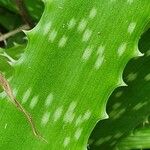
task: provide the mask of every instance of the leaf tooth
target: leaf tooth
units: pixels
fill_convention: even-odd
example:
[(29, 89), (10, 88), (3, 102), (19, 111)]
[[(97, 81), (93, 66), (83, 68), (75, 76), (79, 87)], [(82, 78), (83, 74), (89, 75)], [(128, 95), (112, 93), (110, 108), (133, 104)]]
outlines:
[(22, 30), (23, 32), (27, 37), (28, 40), (30, 36), (34, 35), (36, 30), (38, 27), (36, 26), (38, 26), (37, 24), (34, 28), (27, 30)]
[(137, 56), (141, 57), (145, 55), (138, 50), (136, 54), (136, 56)]
[(134, 56), (137, 57), (141, 57), (145, 55), (139, 51), (141, 50), (139, 50), (137, 44), (135, 47), (135, 51)]
[(127, 84), (123, 81), (122, 76), (119, 78), (118, 84), (116, 85), (121, 86), (127, 86)]
[(26, 36), (27, 40), (30, 39), (31, 35), (33, 35), (33, 29), (29, 30), (22, 30), (23, 32)]
[(41, 1), (45, 4), (44, 5), (46, 5), (46, 3), (51, 2), (51, 0), (43, 0)]
[(106, 111), (106, 108), (104, 112), (103, 111), (102, 119), (108, 119), (109, 117)]
[(17, 47), (17, 46), (21, 45), (19, 43), (15, 42), (13, 42), (13, 45)]
[(109, 118), (109, 114), (108, 116), (106, 109), (107, 105), (107, 102), (103, 104), (103, 107), (101, 111), (101, 115), (100, 116), (99, 114), (100, 118), (98, 116), (99, 120), (97, 121), (107, 119)]
[(22, 30), (27, 37), (31, 31), (29, 30)]

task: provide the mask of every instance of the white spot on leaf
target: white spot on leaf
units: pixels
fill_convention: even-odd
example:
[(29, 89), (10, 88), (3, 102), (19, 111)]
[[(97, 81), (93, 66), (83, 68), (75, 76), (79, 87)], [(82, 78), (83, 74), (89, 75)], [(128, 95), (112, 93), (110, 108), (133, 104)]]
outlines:
[(109, 0), (112, 2), (116, 2), (116, 0)]
[(114, 137), (115, 138), (120, 138), (123, 134), (124, 133), (119, 132), (115, 134)]
[(113, 116), (113, 119), (117, 119), (125, 112), (126, 108), (123, 108)]
[(83, 19), (79, 22), (79, 24), (77, 29), (79, 32), (83, 32), (87, 25), (87, 20)]
[(121, 105), (121, 103), (116, 103), (111, 107), (115, 110), (118, 109)]
[(100, 139), (96, 141), (95, 145), (98, 146), (104, 143), (105, 142), (109, 141), (110, 140), (112, 136), (109, 135), (103, 138), (100, 138)]
[(90, 38), (92, 34), (92, 31), (90, 29), (86, 29), (83, 35), (82, 40), (83, 42), (87, 42)]
[(12, 76), (8, 78), (8, 81), (11, 82), (13, 78), (13, 76)]
[(48, 107), (50, 106), (53, 100), (53, 94), (51, 92), (47, 97), (45, 101), (45, 106)]
[(76, 21), (73, 17), (69, 22), (68, 24), (68, 28), (69, 30), (75, 27), (76, 23)]
[(6, 92), (5, 93), (4, 91), (0, 93), (0, 98), (2, 99), (6, 98), (7, 95)]
[(119, 46), (118, 51), (118, 55), (120, 56), (125, 52), (127, 45), (127, 43), (123, 43)]
[(144, 77), (145, 81), (150, 81), (150, 73), (148, 74)]
[(17, 88), (16, 90), (15, 88), (13, 91), (14, 96), (16, 97), (18, 92)]
[(63, 36), (60, 40), (58, 44), (59, 47), (64, 47), (66, 43), (68, 38), (64, 35)]
[(45, 36), (50, 30), (52, 23), (50, 22), (46, 24), (45, 24), (43, 33), (44, 33)]
[(130, 73), (129, 75), (128, 73), (127, 80), (130, 81), (134, 81), (137, 77), (137, 73)]
[(28, 10), (31, 11), (35, 10), (34, 9), (33, 7), (29, 6), (28, 5)]
[(83, 121), (82, 116), (83, 115), (79, 115), (75, 122), (76, 127), (77, 126), (81, 124), (82, 124)]
[(95, 67), (94, 65), (95, 69), (97, 69), (98, 70), (101, 66), (104, 60), (104, 56), (98, 56), (98, 57), (95, 63)]
[(92, 53), (93, 49), (93, 48), (88, 46), (85, 50), (82, 56), (83, 61), (84, 60), (88, 60)]
[(32, 109), (35, 107), (38, 101), (38, 96), (34, 96), (36, 97), (33, 97), (30, 103), (29, 107)]
[(88, 120), (90, 118), (91, 114), (91, 113), (88, 109), (84, 115), (83, 114), (83, 119), (86, 120)]
[(104, 46), (99, 46), (97, 51), (97, 55), (98, 55), (102, 56), (104, 52), (105, 48)]
[(95, 145), (98, 146), (105, 142), (104, 139), (100, 138), (100, 139), (96, 141)]
[(50, 114), (50, 112), (45, 112), (43, 116), (42, 115), (41, 125), (44, 126), (46, 125), (49, 120)]
[(70, 142), (70, 137), (66, 137), (64, 140), (64, 143), (63, 144), (65, 148)]
[(74, 136), (77, 141), (80, 137), (83, 129), (82, 128), (78, 128), (75, 133)]
[(69, 106), (67, 111), (64, 116), (64, 121), (67, 123), (71, 123), (73, 120), (75, 116), (74, 111), (74, 110), (76, 107), (77, 103), (75, 101), (71, 102), (71, 104)]
[(30, 96), (31, 92), (31, 88), (29, 88), (24, 94), (22, 100), (22, 104), (26, 103)]
[(134, 30), (136, 26), (136, 23), (135, 22), (131, 22), (128, 27), (128, 31), (130, 34), (133, 33)]
[(62, 106), (58, 108), (57, 108), (55, 112), (54, 113), (53, 118), (54, 116), (54, 122), (56, 122), (61, 116), (63, 110)]
[(51, 43), (52, 42), (53, 43), (57, 35), (57, 32), (54, 28), (49, 35), (49, 39)]
[(122, 96), (123, 92), (124, 91), (118, 91), (115, 95), (116, 98), (118, 98)]
[(128, 5), (129, 4), (132, 4), (134, 0), (127, 0)]
[(146, 53), (146, 56), (150, 56), (150, 51), (149, 49)]
[(93, 7), (90, 12), (89, 17), (91, 19), (92, 19), (96, 16), (97, 12), (97, 9), (94, 7)]
[(148, 102), (140, 102), (134, 106), (133, 109), (134, 110), (136, 111), (140, 109), (144, 106), (147, 105)]
[(104, 60), (104, 55), (103, 57), (105, 48), (104, 46), (99, 46), (98, 50), (97, 51), (97, 55), (98, 55), (97, 59), (95, 63), (95, 67), (94, 65), (95, 69), (97, 69), (98, 70), (101, 66)]
[(8, 128), (7, 127), (7, 124), (6, 122), (4, 129)]

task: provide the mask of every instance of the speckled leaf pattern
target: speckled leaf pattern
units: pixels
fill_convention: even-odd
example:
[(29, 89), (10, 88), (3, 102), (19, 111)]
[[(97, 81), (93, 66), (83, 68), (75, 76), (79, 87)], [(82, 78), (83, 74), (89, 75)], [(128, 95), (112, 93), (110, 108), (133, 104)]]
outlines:
[[(140, 143), (135, 143), (137, 144), (131, 142), (127, 143), (127, 139), (128, 140), (132, 138), (132, 134), (128, 137), (129, 132), (134, 133), (134, 129), (136, 129), (140, 124), (144, 125), (145, 123), (146, 127), (149, 123), (149, 119), (148, 118), (150, 114), (150, 91), (149, 93), (150, 85), (150, 68), (149, 70), (150, 62), (150, 29), (145, 33), (144, 33), (139, 42), (139, 48), (141, 52), (145, 54), (143, 57), (141, 57), (134, 59), (128, 63), (125, 69), (124, 73), (124, 77), (125, 81), (128, 85), (128, 87), (120, 87), (114, 91), (109, 100), (107, 106), (108, 114), (110, 117), (108, 120), (100, 121), (95, 128), (91, 136), (89, 141), (90, 143), (90, 148), (91, 150), (95, 149), (99, 150), (112, 149), (118, 145), (122, 145), (120, 149), (118, 150), (122, 150), (127, 145), (131, 148), (139, 148)], [(145, 141), (144, 136), (141, 140), (141, 142)], [(120, 139), (122, 139), (122, 144), (120, 144)], [(145, 148), (150, 148), (150, 144), (149, 147), (142, 147)], [(132, 147), (130, 147), (130, 143), (131, 143)], [(124, 139), (125, 137), (125, 141), (124, 143)], [(135, 139), (137, 138), (133, 138), (133, 140)], [(147, 134), (148, 135), (149, 131)]]
[(130, 135), (125, 138), (119, 142), (119, 143), (116, 148), (116, 150), (119, 149), (117, 150), (122, 150), (122, 149), (126, 150), (135, 149), (149, 149), (150, 147), (150, 126), (146, 126), (148, 127), (138, 128), (140, 129), (136, 130), (135, 131), (130, 133)]
[(67, 0), (57, 1), (45, 0), (45, 11), (39, 23), (33, 30), (26, 32), (28, 39), (28, 44), (24, 53), (18, 62), (14, 65), (15, 71), (10, 82), (15, 94), (17, 98), (27, 110), (31, 113), (39, 131), (48, 142), (47, 144), (37, 139), (33, 136), (32, 131), (28, 123), (21, 113), (6, 100), (4, 93), (0, 96), (4, 97), (0, 102), (1, 110), (0, 121), (0, 137), (1, 149), (14, 149), (33, 150), (37, 149), (44, 150), (50, 149), (51, 150), (65, 149), (72, 150), (85, 150), (87, 146), (88, 138), (92, 130), (98, 121), (109, 117), (108, 116), (105, 109), (108, 97), (115, 88), (124, 85), (122, 78), (122, 73), (125, 66), (129, 59), (140, 54), (138, 50), (138, 40), (150, 18), (150, 4), (148, 0), (124, 0), (120, 1), (116, 0), (98, 0), (74, 1)]

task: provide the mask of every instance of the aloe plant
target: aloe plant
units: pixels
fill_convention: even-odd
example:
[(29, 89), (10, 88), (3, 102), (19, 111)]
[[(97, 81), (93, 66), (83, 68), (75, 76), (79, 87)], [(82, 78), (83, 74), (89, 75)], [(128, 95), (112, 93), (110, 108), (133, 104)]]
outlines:
[[(127, 65), (124, 71), (124, 79), (128, 86), (129, 87), (120, 87), (114, 91), (110, 98), (107, 106), (108, 114), (110, 117), (108, 120), (100, 121), (95, 128), (89, 140), (91, 149), (113, 149), (117, 147), (120, 150), (121, 150), (129, 145), (127, 149), (136, 148), (150, 148), (150, 142), (145, 140), (149, 138), (142, 138), (140, 143), (139, 141), (134, 143), (130, 142), (128, 144), (127, 140), (134, 138), (134, 132), (136, 131), (134, 140), (138, 139), (136, 138), (139, 134), (144, 135), (141, 131), (148, 131), (149, 120), (148, 118), (150, 114), (150, 100), (149, 102), (150, 95), (149, 91), (150, 85), (149, 79), (150, 79), (149, 69), (150, 59), (149, 55), (150, 45), (150, 29), (146, 33), (144, 33), (139, 42), (139, 48), (142, 53), (146, 54), (142, 57), (137, 58), (131, 60)], [(141, 143), (144, 143), (144, 141), (148, 143), (145, 146), (141, 147)], [(145, 129), (140, 129), (144, 125), (146, 125)], [(137, 135), (136, 137), (136, 133), (140, 133)], [(132, 145), (132, 147), (129, 146)], [(148, 135), (149, 131), (147, 134)]]
[[(37, 26), (29, 32), (25, 31), (28, 39), (28, 44), (22, 56), (13, 66), (14, 72), (6, 87), (4, 84), (8, 81), (2, 80), (1, 84), (4, 88), (5, 92), (1, 93), (1, 99), (0, 104), (1, 108), (0, 137), (0, 149), (53, 149), (74, 149), (78, 150), (87, 148), (88, 138), (92, 130), (98, 121), (109, 117), (106, 112), (106, 106), (108, 98), (112, 92), (116, 87), (125, 85), (122, 78), (122, 73), (127, 62), (134, 57), (140, 56), (138, 49), (138, 41), (140, 36), (144, 30), (150, 18), (150, 4), (148, 0), (143, 0), (131, 1), (133, 0), (121, 1), (112, 0), (100, 1), (96, 0), (92, 1), (57, 1), (45, 0), (45, 10), (41, 19)], [(22, 108), (20, 113), (10, 102), (17, 104)], [(40, 135), (46, 142), (33, 136), (36, 130), (38, 132), (34, 135)], [(30, 121), (29, 113), (31, 114), (33, 121)], [(24, 118), (23, 113), (28, 115)], [(33, 126), (33, 122), (36, 124)]]
[[(135, 132), (131, 132), (129, 136), (128, 136), (122, 140), (121, 140), (117, 146), (117, 149), (136, 149), (134, 148), (139, 149), (145, 149), (143, 148), (147, 149), (145, 148), (149, 149), (150, 145), (150, 130), (149, 126), (147, 127), (138, 128), (140, 129), (133, 131)], [(140, 140), (143, 139), (145, 140)]]

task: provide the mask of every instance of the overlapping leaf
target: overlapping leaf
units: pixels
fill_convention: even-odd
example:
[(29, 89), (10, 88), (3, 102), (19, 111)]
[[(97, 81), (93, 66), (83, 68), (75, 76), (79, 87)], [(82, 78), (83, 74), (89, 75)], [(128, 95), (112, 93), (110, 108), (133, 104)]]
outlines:
[[(90, 142), (94, 142), (90, 145), (91, 149), (111, 149), (115, 147), (117, 144), (122, 145), (120, 149), (125, 149), (127, 144), (131, 148), (139, 148), (140, 143), (134, 143), (127, 143), (127, 141), (133, 137), (132, 133), (129, 137), (125, 138), (126, 143), (122, 138), (122, 144), (118, 144), (120, 143), (120, 139), (127, 135), (135, 128), (141, 123), (146, 122), (150, 113), (150, 91), (149, 93), (150, 87), (150, 59), (149, 55), (150, 49), (150, 30), (148, 30), (142, 37), (139, 43), (139, 47), (141, 51), (146, 54), (144, 56), (137, 59), (133, 59), (127, 66), (124, 72), (124, 78), (126, 82), (129, 86), (127, 87), (123, 87), (116, 89), (112, 95), (109, 100), (108, 107), (108, 113), (110, 117), (108, 120), (100, 121), (97, 125), (92, 134)], [(144, 137), (142, 139), (141, 137), (141, 142), (145, 142)], [(150, 144), (149, 147), (142, 147), (145, 148), (150, 148)], [(134, 139), (133, 140), (137, 139), (136, 138), (136, 134)], [(131, 144), (133, 146), (131, 147), (130, 146)], [(139, 133), (141, 133), (140, 130)], [(138, 130), (137, 133), (138, 135)], [(142, 133), (141, 136), (142, 137)]]
[(138, 149), (149, 149), (150, 147), (150, 126), (145, 127), (139, 128), (133, 132), (130, 133), (129, 136), (128, 136), (122, 140), (117, 145), (117, 149), (120, 150), (125, 149), (123, 150)]
[(0, 72), (1, 72), (6, 75), (7, 78), (11, 77), (13, 73), (14, 68), (13, 66), (16, 62), (21, 56), (21, 55), (24, 51), (25, 45), (23, 45), (15, 44), (12, 48), (4, 49), (0, 48)]

